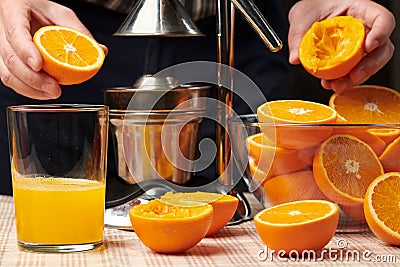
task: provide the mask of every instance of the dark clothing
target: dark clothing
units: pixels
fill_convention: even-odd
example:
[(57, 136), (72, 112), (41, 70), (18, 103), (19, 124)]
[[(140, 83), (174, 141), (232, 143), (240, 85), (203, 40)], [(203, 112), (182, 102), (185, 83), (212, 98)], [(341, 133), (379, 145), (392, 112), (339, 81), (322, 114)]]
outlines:
[[(77, 103), (96, 104), (103, 103), (103, 89), (113, 87), (132, 85), (138, 77), (144, 74), (180, 63), (192, 61), (216, 61), (216, 25), (214, 16), (203, 19), (195, 22), (207, 37), (174, 38), (136, 37), (111, 37), (122, 23), (126, 15), (107, 10), (97, 6), (75, 0), (63, 0), (58, 2), (73, 9), (79, 18), (94, 35), (95, 39), (109, 48), (109, 53), (100, 72), (93, 78), (81, 84), (72, 86), (64, 86), (62, 95), (59, 99), (48, 101), (40, 101), (27, 98), (0, 84), (0, 170), (2, 171), (0, 179), (0, 194), (12, 194), (11, 186), (10, 167), (8, 148), (8, 141), (6, 125), (6, 107), (11, 105), (55, 103)], [(236, 16), (235, 43), (235, 60), (234, 67), (249, 76), (263, 91), (268, 100), (289, 98), (289, 68), (287, 47), (278, 53), (271, 53), (241, 16), (237, 12)], [(257, 1), (257, 5), (286, 45), (287, 27), (286, 16), (279, 0)], [(150, 66), (145, 64), (147, 54), (151, 55), (153, 51), (157, 53), (158, 62)], [(111, 172), (113, 168), (112, 162), (109, 166)]]

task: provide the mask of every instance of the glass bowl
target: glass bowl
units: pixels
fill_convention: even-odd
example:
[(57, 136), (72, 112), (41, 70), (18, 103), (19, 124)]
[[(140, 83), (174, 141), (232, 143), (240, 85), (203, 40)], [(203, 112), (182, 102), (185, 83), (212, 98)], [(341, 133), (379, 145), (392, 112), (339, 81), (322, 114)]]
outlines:
[(350, 232), (368, 230), (364, 215), (363, 201), (366, 190), (371, 182), (380, 175), (387, 172), (400, 171), (400, 124), (288, 124), (268, 122), (258, 123), (257, 115), (252, 114), (232, 117), (228, 119), (228, 128), (232, 145), (232, 155), (240, 172), (247, 184), (250, 192), (254, 192), (265, 208), (293, 201), (313, 199), (323, 199), (337, 203), (340, 209), (339, 232)]

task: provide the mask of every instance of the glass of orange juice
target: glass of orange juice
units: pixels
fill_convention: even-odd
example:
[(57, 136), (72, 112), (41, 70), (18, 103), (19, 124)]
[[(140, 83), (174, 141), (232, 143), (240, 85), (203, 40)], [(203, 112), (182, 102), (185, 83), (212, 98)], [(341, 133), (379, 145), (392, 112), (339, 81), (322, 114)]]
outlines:
[(7, 108), (7, 119), (9, 135), (9, 142), (18, 246), (22, 250), (40, 252), (70, 252), (97, 249), (103, 247), (105, 197), (106, 163), (108, 132), (108, 106), (99, 105), (62, 104), (58, 105), (33, 105), (11, 106)]

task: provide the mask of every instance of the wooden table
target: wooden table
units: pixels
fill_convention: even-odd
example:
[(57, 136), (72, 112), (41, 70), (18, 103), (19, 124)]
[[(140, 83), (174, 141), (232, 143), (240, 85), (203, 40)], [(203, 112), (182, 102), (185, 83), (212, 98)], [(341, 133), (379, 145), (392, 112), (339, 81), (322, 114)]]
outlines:
[(75, 267), (86, 266), (231, 266), (286, 266), (290, 265), (301, 266), (307, 265), (314, 266), (334, 265), (341, 266), (371, 265), (390, 266), (398, 266), (400, 261), (400, 248), (390, 246), (380, 241), (370, 232), (347, 234), (336, 234), (329, 244), (325, 247), (323, 255), (319, 254), (304, 258), (284, 258), (267, 250), (257, 235), (253, 221), (248, 221), (237, 225), (227, 226), (213, 237), (203, 239), (198, 245), (184, 253), (173, 255), (166, 255), (155, 253), (143, 245), (134, 232), (105, 228), (105, 249), (99, 251), (59, 254), (20, 252), (17, 247), (12, 196), (0, 196), (0, 266), (27, 266), (31, 267), (38, 266), (71, 266)]

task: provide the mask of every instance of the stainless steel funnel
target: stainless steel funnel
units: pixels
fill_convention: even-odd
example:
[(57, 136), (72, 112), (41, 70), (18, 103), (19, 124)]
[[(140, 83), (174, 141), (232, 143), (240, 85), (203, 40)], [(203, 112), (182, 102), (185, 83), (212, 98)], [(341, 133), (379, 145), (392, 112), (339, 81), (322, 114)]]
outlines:
[(202, 33), (192, 21), (182, 5), (178, 0), (140, 0), (133, 8), (123, 23), (114, 35), (117, 36), (170, 36), (175, 37), (202, 36)]

